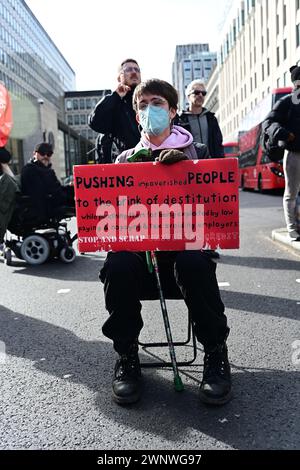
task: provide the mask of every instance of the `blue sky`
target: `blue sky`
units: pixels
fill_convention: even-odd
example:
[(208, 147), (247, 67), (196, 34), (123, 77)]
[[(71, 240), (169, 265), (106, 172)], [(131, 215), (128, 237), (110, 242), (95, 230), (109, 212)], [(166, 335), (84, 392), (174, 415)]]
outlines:
[(76, 73), (77, 90), (86, 90), (108, 88), (114, 89), (116, 85), (117, 67), (124, 58), (133, 57), (140, 63), (143, 79), (157, 77), (171, 82), (171, 69), (176, 45), (197, 42), (209, 42), (211, 50), (216, 50), (219, 44), (219, 26), (222, 21), (227, 0), (131, 0), (127, 3), (121, 0), (87, 0), (83, 1), (59, 0), (26, 0), (26, 2)]

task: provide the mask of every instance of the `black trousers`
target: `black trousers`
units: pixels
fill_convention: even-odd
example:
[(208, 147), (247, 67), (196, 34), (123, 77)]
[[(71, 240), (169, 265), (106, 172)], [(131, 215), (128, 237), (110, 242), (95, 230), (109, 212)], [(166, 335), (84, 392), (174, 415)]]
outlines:
[[(227, 319), (224, 313), (224, 306), (221, 299), (216, 277), (216, 265), (205, 252), (191, 251), (183, 251), (181, 252), (161, 252), (157, 253), (161, 281), (165, 298), (183, 298), (191, 315), (196, 336), (206, 349), (221, 343), (228, 335)], [(115, 349), (119, 354), (126, 353), (129, 347), (138, 337), (143, 325), (141, 314), (141, 300), (159, 299), (158, 292), (154, 273), (149, 273), (144, 253), (124, 252), (113, 252), (108, 254), (104, 265), (100, 273), (100, 278), (104, 285), (106, 308), (110, 314), (102, 329), (104, 335), (113, 340)]]

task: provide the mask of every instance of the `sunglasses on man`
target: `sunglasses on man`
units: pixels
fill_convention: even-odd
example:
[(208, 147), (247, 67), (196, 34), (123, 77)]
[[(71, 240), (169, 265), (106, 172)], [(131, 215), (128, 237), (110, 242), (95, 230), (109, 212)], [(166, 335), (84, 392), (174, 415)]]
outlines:
[(40, 155), (43, 157), (48, 156), (46, 157), (51, 157), (53, 154), (53, 152), (49, 152), (45, 153), (39, 152), (39, 156)]
[(201, 96), (205, 96), (207, 95), (207, 91), (203, 90), (193, 90), (190, 94), (190, 95), (193, 94), (197, 96), (201, 94), (203, 95)]
[(121, 70), (125, 73), (129, 73), (133, 72), (140, 73), (140, 69), (137, 67), (131, 66), (129, 66), (124, 68)]

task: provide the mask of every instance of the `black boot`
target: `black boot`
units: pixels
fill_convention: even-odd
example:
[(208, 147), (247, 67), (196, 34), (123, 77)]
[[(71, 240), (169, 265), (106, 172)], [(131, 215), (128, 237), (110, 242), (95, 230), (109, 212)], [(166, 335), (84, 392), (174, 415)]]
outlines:
[(200, 400), (206, 404), (217, 405), (222, 405), (226, 403), (230, 400), (232, 395), (231, 388), (231, 378), (230, 365), (228, 359), (228, 353), (225, 341), (223, 344), (219, 345), (212, 349), (205, 351), (204, 362), (203, 379), (199, 389)]
[(112, 389), (114, 401), (120, 404), (129, 404), (137, 402), (140, 398), (141, 390), (141, 371), (138, 353), (138, 348), (137, 344), (133, 344), (126, 354), (122, 354), (115, 364), (115, 374)]

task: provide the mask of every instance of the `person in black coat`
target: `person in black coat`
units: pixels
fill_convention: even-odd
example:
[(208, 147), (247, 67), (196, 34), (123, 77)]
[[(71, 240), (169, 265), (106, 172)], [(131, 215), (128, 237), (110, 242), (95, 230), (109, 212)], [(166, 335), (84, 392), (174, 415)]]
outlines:
[(285, 179), (285, 189), (283, 199), (283, 206), (288, 235), (292, 241), (300, 241), (300, 228), (297, 224), (296, 217), (296, 202), (297, 196), (300, 190), (300, 67), (295, 65), (290, 68), (291, 77), (294, 87), (293, 93), (284, 97), (277, 102), (272, 110), (268, 115), (262, 125), (263, 129), (268, 135), (270, 140), (275, 146), (279, 143), (287, 150), (284, 155), (283, 164)]
[(214, 114), (203, 107), (204, 98), (207, 94), (204, 83), (200, 80), (194, 80), (187, 86), (186, 95), (189, 102), (189, 111), (184, 111), (180, 114), (179, 119), (176, 123), (188, 130), (193, 136), (195, 141), (207, 145), (211, 158), (215, 158), (224, 157), (223, 138), (218, 122)]
[(53, 147), (48, 143), (43, 142), (36, 145), (32, 158), (29, 163), (24, 166), (21, 173), (21, 190), (23, 195), (30, 197), (31, 211), (31, 216), (41, 221), (45, 221), (50, 218), (63, 216), (63, 211), (68, 206), (74, 206), (74, 202), (68, 189), (63, 187), (57, 178), (55, 173), (51, 166), (50, 160), (53, 154)]
[(120, 64), (118, 75), (118, 85), (116, 89), (111, 95), (107, 95), (100, 100), (90, 115), (88, 122), (90, 127), (95, 131), (110, 137), (111, 139), (116, 138), (120, 141), (123, 150), (135, 147), (140, 139), (140, 133), (132, 105), (132, 98), (135, 87), (141, 82), (141, 76), (140, 69), (137, 62), (133, 59), (127, 59)]

